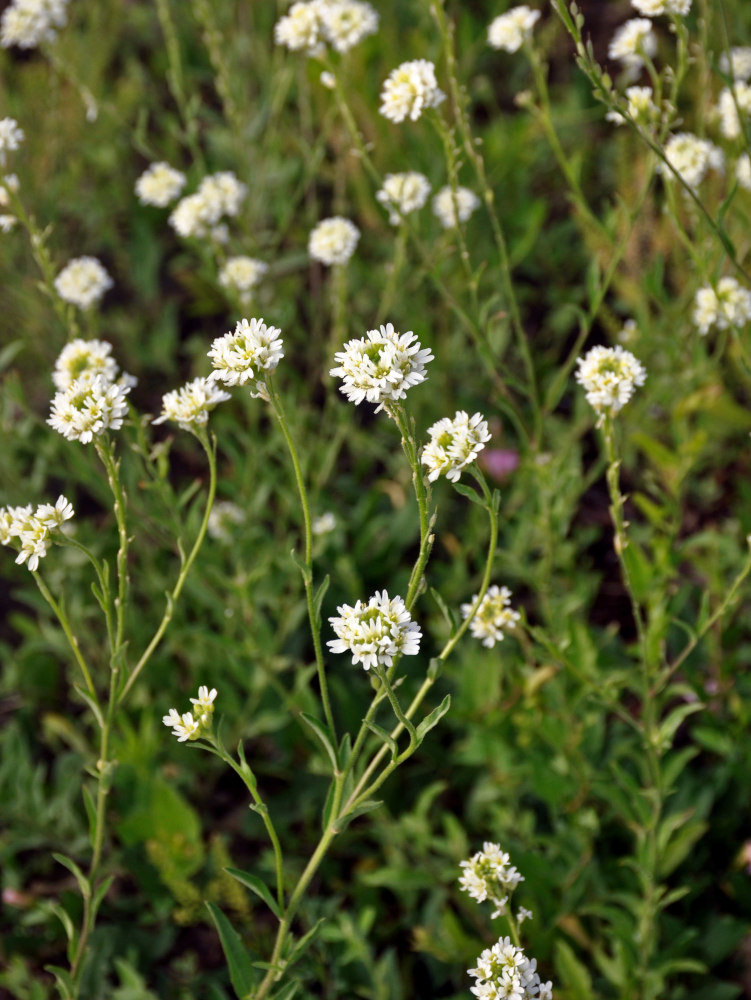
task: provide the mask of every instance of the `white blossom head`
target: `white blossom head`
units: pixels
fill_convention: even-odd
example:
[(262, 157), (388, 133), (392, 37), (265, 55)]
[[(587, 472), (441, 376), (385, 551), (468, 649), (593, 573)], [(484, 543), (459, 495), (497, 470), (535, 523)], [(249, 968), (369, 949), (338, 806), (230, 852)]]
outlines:
[(207, 378), (198, 377), (179, 389), (169, 392), (163, 396), (161, 415), (152, 421), (155, 425), (169, 420), (176, 422), (180, 428), (194, 433), (207, 424), (209, 414), (219, 403), (231, 399), (230, 394), (220, 389), (215, 382)]
[(218, 501), (213, 505), (208, 518), (207, 530), (210, 537), (215, 540), (228, 545), (233, 544), (237, 538), (237, 533), (235, 529), (245, 521), (245, 512), (236, 504), (230, 501)]
[(310, 233), (308, 244), (308, 250), (311, 258), (329, 266), (345, 264), (349, 261), (354, 252), (360, 237), (360, 231), (351, 221), (342, 217), (337, 216), (321, 220)]
[(552, 1000), (552, 987), (550, 982), (542, 983), (536, 969), (536, 960), (527, 958), (523, 950), (512, 943), (508, 936), (500, 939), (490, 948), (484, 950), (478, 959), (476, 967), (468, 970), (468, 974), (478, 981), (471, 989), (471, 993), (482, 1000)]
[(462, 873), (459, 878), (460, 888), (479, 903), (489, 900), (496, 907), (492, 917), (504, 913), (509, 897), (524, 878), (514, 866), (510, 865), (510, 855), (502, 851), (500, 845), (485, 841), (482, 850), (460, 863)]
[[(702, 139), (691, 133), (675, 133), (666, 143), (664, 152), (666, 158), (688, 187), (696, 190), (710, 168), (722, 172), (724, 165), (724, 159), (722, 151), (708, 140)], [(659, 162), (657, 168), (662, 174), (666, 181), (671, 182), (675, 179), (673, 172), (665, 163)]]
[(245, 303), (250, 301), (252, 291), (258, 284), (269, 268), (264, 262), (245, 255), (239, 255), (228, 258), (219, 273), (219, 283), (224, 288), (237, 293), (241, 301)]
[(380, 113), (392, 121), (398, 123), (408, 118), (413, 121), (419, 119), (425, 109), (438, 107), (445, 98), (445, 94), (438, 87), (433, 62), (423, 59), (406, 62), (395, 68), (384, 82), (381, 97)]
[(61, 494), (55, 504), (41, 504), (34, 509), (29, 505), (22, 507), (0, 507), (0, 544), (13, 546), (18, 549), (16, 564), (26, 564), (31, 571), (37, 571), (39, 560), (46, 555), (52, 536), (61, 530), (63, 523), (74, 516), (73, 505)]
[(377, 31), (379, 18), (377, 13), (370, 3), (359, 0), (330, 0), (322, 5), (321, 17), (323, 34), (327, 42), (339, 53), (347, 52), (365, 38)]
[(702, 337), (713, 327), (720, 330), (732, 328), (739, 329), (745, 326), (751, 319), (751, 292), (741, 286), (733, 276), (725, 276), (718, 281), (715, 288), (709, 285), (698, 290), (694, 302), (693, 321)]
[(314, 518), (311, 525), (312, 534), (316, 536), (322, 536), (330, 533), (335, 530), (337, 523), (335, 515), (329, 511)]
[(65, 390), (75, 381), (85, 375), (91, 377), (99, 375), (108, 383), (112, 383), (117, 379), (118, 365), (111, 355), (112, 345), (105, 341), (95, 340), (88, 341), (79, 338), (67, 343), (56, 360), (52, 376), (55, 387), (60, 390)]
[(89, 443), (109, 430), (119, 430), (128, 411), (127, 397), (132, 385), (125, 381), (114, 383), (101, 374), (93, 375), (84, 372), (81, 377), (73, 381), (64, 389), (56, 393), (52, 401), (50, 416), (46, 422), (68, 440), (77, 440), (83, 443)]
[(61, 299), (83, 310), (88, 310), (101, 300), (106, 291), (113, 286), (113, 281), (99, 260), (90, 256), (83, 256), (71, 260), (60, 272), (55, 279), (54, 286)]
[(532, 9), (524, 4), (516, 7), (497, 17), (490, 24), (488, 30), (488, 42), (491, 47), (513, 53), (519, 50), (527, 39), (531, 38), (534, 26), (540, 16), (540, 11)]
[(18, 149), (25, 136), (23, 130), (19, 127), (18, 123), (15, 119), (8, 117), (0, 119), (0, 168), (6, 165), (8, 153), (13, 152)]
[(0, 43), (4, 47), (15, 46), (26, 49), (34, 48), (45, 42), (53, 42), (56, 36), (56, 30), (65, 26), (67, 18), (67, 0), (15, 0), (4, 10), (0, 24)]
[(250, 380), (258, 380), (260, 374), (270, 374), (284, 356), (283, 343), (279, 335), (282, 331), (272, 326), (267, 326), (262, 319), (241, 319), (237, 324), (234, 332), (230, 331), (214, 340), (208, 355), (212, 362), (214, 369), (209, 376), (209, 380), (215, 382), (220, 381), (229, 386), (243, 385)]
[(478, 411), (470, 417), (465, 411), (458, 411), (453, 418), (442, 418), (428, 429), (430, 440), (423, 450), (421, 461), (429, 469), (428, 480), (433, 482), (441, 475), (445, 475), (449, 481), (456, 482), (460, 477), (462, 470), (474, 461), (491, 437), (487, 422)]
[(740, 80), (747, 81), (751, 75), (751, 47), (746, 46), (732, 48), (729, 53), (723, 52), (720, 57), (719, 63), (721, 71), (730, 76), (735, 80)]
[(644, 57), (653, 58), (657, 51), (657, 40), (650, 20), (643, 18), (634, 18), (621, 25), (616, 31), (609, 45), (609, 58), (621, 61), (632, 74), (638, 72), (644, 64)]
[(221, 243), (226, 241), (226, 227), (219, 225), (224, 215), (231, 218), (238, 215), (247, 191), (247, 186), (238, 180), (234, 173), (227, 171), (206, 176), (201, 182), (196, 192), (181, 199), (169, 217), (169, 223), (181, 237), (210, 238), (215, 242)]
[(312, 56), (323, 49), (323, 32), (322, 13), (326, 0), (307, 0), (307, 2), (294, 2), (288, 12), (276, 24), (274, 30), (274, 42), (294, 52), (304, 52)]
[(717, 113), (719, 118), (721, 134), (728, 139), (739, 139), (742, 134), (742, 127), (739, 112), (746, 118), (751, 115), (751, 85), (741, 80), (734, 81), (732, 90), (728, 87), (724, 88), (719, 95)]
[[(492, 585), (487, 590), (470, 623), (470, 631), (473, 637), (479, 639), (486, 648), (493, 648), (496, 643), (503, 640), (507, 631), (513, 630), (520, 619), (520, 613), (510, 607), (512, 594), (508, 588)], [(472, 612), (479, 595), (473, 595), (470, 602), (461, 605), (460, 609), (463, 619), (467, 619)]]
[(426, 380), (425, 365), (433, 359), (432, 351), (422, 348), (414, 333), (410, 331), (403, 334), (395, 331), (393, 324), (389, 323), (376, 330), (369, 330), (364, 338), (351, 340), (345, 344), (343, 350), (335, 354), (335, 360), (340, 364), (330, 370), (330, 375), (339, 377), (344, 381), (340, 389), (348, 399), (358, 405), (364, 400), (378, 404), (376, 413), (388, 402), (404, 399), (408, 389)]
[[(655, 122), (659, 114), (659, 110), (653, 101), (653, 91), (651, 87), (645, 86), (633, 86), (627, 88), (625, 92), (626, 104), (626, 110), (631, 119), (639, 125), (648, 125)], [(606, 119), (613, 122), (618, 126), (625, 124), (627, 119), (617, 111), (609, 111), (606, 115)]]
[(433, 212), (444, 229), (456, 228), (459, 224), (467, 221), (480, 204), (480, 200), (474, 192), (464, 187), (458, 186), (455, 191), (449, 186), (445, 186), (434, 197), (432, 203)]
[(739, 156), (735, 166), (735, 174), (738, 185), (745, 190), (751, 191), (751, 158), (748, 153), (744, 153)]
[(643, 385), (646, 379), (646, 371), (639, 361), (631, 353), (620, 346), (613, 347), (595, 346), (583, 357), (577, 359), (576, 381), (585, 388), (587, 400), (598, 414), (598, 427), (603, 423), (605, 416), (611, 416), (620, 411), (627, 403), (633, 394), (635, 387)]
[(691, 0), (631, 0), (632, 7), (645, 17), (654, 17), (670, 14), (680, 16), (684, 16), (689, 13), (691, 6)]
[(376, 194), (376, 199), (388, 210), (390, 225), (399, 225), (404, 216), (421, 208), (426, 204), (431, 188), (428, 179), (422, 173), (415, 171), (393, 174), (387, 174), (382, 187)]
[(136, 180), (135, 191), (141, 204), (164, 208), (180, 196), (186, 182), (186, 177), (184, 173), (172, 167), (167, 162), (155, 162)]
[(366, 605), (359, 600), (354, 607), (345, 604), (337, 608), (339, 616), (328, 618), (338, 638), (327, 642), (332, 653), (352, 652), (352, 664), (361, 663), (365, 670), (379, 665), (391, 667), (397, 655), (417, 655), (422, 634), (419, 626), (413, 622), (401, 596), (390, 599), (386, 590), (374, 594)]
[(173, 708), (162, 719), (164, 725), (172, 729), (172, 735), (176, 737), (179, 742), (193, 741), (211, 734), (212, 718), (214, 710), (214, 701), (217, 695), (217, 690), (213, 688), (209, 691), (208, 686), (200, 686), (198, 693), (198, 697), (190, 699), (194, 711), (181, 714)]

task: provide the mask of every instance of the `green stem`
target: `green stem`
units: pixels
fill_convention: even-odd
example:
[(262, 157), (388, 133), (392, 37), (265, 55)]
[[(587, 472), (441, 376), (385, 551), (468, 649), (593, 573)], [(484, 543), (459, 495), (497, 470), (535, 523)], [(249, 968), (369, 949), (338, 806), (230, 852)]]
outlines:
[(129, 542), (126, 519), (126, 499), (120, 476), (120, 462), (115, 459), (113, 445), (109, 436), (105, 435), (103, 439), (97, 441), (96, 446), (97, 453), (105, 467), (114, 500), (114, 508), (118, 528), (119, 544), (117, 556), (118, 593), (115, 602), (116, 621), (115, 640), (112, 655), (117, 657), (123, 644), (126, 612), (129, 586), (128, 561), (128, 550)]
[(56, 616), (83, 675), (87, 690), (96, 702), (97, 700), (96, 692), (88, 666), (82, 653), (77, 639), (72, 630), (62, 605), (57, 603), (38, 571), (33, 571), (32, 575), (40, 591)]

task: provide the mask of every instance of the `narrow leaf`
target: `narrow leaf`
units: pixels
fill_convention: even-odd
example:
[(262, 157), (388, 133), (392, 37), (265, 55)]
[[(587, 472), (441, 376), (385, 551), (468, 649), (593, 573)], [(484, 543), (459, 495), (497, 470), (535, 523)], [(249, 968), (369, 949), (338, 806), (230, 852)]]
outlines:
[(382, 800), (366, 800), (357, 806), (347, 814), (339, 819), (335, 825), (335, 832), (340, 833), (356, 818), (366, 813), (374, 810), (382, 805)]
[(336, 750), (333, 738), (331, 732), (328, 727), (319, 720), (305, 712), (301, 712), (301, 717), (314, 733), (326, 751), (330, 758), (334, 771), (338, 771), (338, 762)]
[(387, 731), (380, 726), (370, 720), (365, 719), (364, 724), (388, 746), (391, 752), (392, 760), (396, 759), (399, 752), (397, 742)]
[(232, 984), (238, 997), (242, 998), (252, 993), (255, 985), (255, 978), (250, 957), (241, 939), (223, 912), (216, 906), (207, 900), (205, 904), (210, 913), (216, 927), (227, 963)]
[(320, 614), (321, 606), (330, 584), (330, 577), (328, 573), (319, 586), (314, 596), (313, 603), (314, 617), (319, 626), (321, 621)]
[(261, 879), (252, 874), (232, 867), (229, 867), (224, 869), (229, 875), (244, 885), (260, 897), (279, 920), (283, 919), (282, 918), (281, 912), (269, 889)]
[(441, 703), (426, 716), (419, 724), (416, 729), (418, 740), (421, 743), (425, 736), (431, 729), (435, 727), (440, 720), (449, 710), (451, 703), (451, 697), (448, 693)]
[(83, 896), (88, 899), (91, 894), (91, 886), (89, 880), (83, 873), (77, 864), (71, 859), (59, 853), (53, 853), (52, 857), (70, 871), (75, 877)]

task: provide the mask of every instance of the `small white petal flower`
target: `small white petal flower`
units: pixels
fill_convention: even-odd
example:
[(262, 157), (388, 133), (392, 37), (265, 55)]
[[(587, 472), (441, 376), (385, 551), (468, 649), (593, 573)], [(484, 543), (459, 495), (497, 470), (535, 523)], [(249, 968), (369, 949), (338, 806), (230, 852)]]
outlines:
[(162, 397), (162, 411), (159, 417), (152, 421), (155, 425), (168, 420), (175, 421), (183, 430), (194, 431), (207, 423), (209, 414), (219, 403), (231, 399), (230, 394), (218, 388), (216, 383), (207, 378), (198, 377), (179, 389), (169, 392)]
[[(490, 648), (504, 639), (506, 631), (512, 630), (520, 619), (520, 613), (510, 608), (511, 592), (507, 587), (492, 585), (487, 590), (470, 624), (470, 631), (473, 637), (481, 640), (483, 646)], [(460, 610), (464, 620), (470, 615), (479, 595), (473, 595), (470, 602), (461, 605)]]
[(495, 905), (497, 914), (503, 912), (510, 896), (524, 877), (510, 863), (509, 854), (501, 850), (500, 845), (485, 841), (483, 850), (474, 854), (471, 858), (460, 863), (462, 873), (459, 879), (460, 887), (479, 903), (489, 900)]
[(633, 394), (635, 387), (643, 385), (646, 379), (646, 371), (639, 361), (629, 352), (619, 345), (614, 348), (599, 346), (593, 347), (584, 357), (577, 359), (576, 381), (585, 388), (587, 400), (599, 414), (598, 427), (607, 415), (612, 415), (620, 411), (627, 403)]
[(287, 14), (276, 23), (274, 30), (274, 40), (277, 45), (281, 45), (292, 51), (301, 51), (311, 55), (315, 54), (322, 49), (323, 35), (322, 10), (324, 6), (323, 0), (308, 0), (308, 2), (297, 2), (293, 4)]
[(691, 5), (691, 0), (631, 0), (632, 6), (645, 17), (654, 17), (666, 14), (671, 14), (683, 16), (689, 13)]
[(110, 384), (117, 378), (118, 366), (111, 354), (112, 345), (105, 341), (95, 340), (88, 341), (78, 338), (66, 344), (57, 359), (52, 376), (55, 387), (60, 390), (65, 390), (75, 381), (85, 375), (92, 377), (98, 375)]
[(233, 544), (237, 538), (237, 533), (233, 530), (245, 521), (245, 513), (238, 505), (229, 501), (219, 501), (213, 505), (209, 515), (207, 529), (210, 537), (227, 545)]
[(312, 534), (316, 536), (321, 536), (330, 533), (335, 529), (337, 524), (335, 515), (329, 511), (313, 519), (311, 527)]
[[(672, 135), (666, 144), (664, 151), (667, 160), (688, 186), (695, 190), (702, 181), (709, 169), (723, 171), (724, 159), (722, 151), (707, 140), (702, 139), (691, 133), (677, 133)], [(672, 182), (675, 178), (673, 172), (665, 163), (659, 162), (657, 168), (667, 182)]]
[(218, 225), (223, 216), (234, 217), (239, 213), (243, 201), (247, 193), (247, 186), (239, 181), (232, 172), (227, 171), (205, 176), (196, 192), (181, 199), (169, 217), (169, 223), (182, 238), (194, 237), (199, 238), (210, 237), (216, 242), (224, 242), (226, 227)]
[(44, 42), (53, 42), (56, 36), (56, 29), (63, 27), (67, 19), (67, 0), (16, 0), (4, 10), (0, 27), (0, 43), (4, 47), (17, 46), (21, 48), (34, 48)]
[(397, 225), (402, 221), (402, 217), (421, 208), (426, 204), (430, 191), (430, 184), (427, 178), (421, 173), (414, 171), (394, 174), (387, 174), (384, 180), (383, 186), (376, 194), (376, 199), (389, 211), (389, 222), (393, 225)]
[(429, 468), (428, 480), (432, 482), (443, 474), (452, 482), (458, 481), (462, 470), (474, 461), (491, 437), (487, 423), (479, 412), (470, 417), (465, 411), (458, 411), (453, 419), (443, 418), (428, 429), (430, 440), (423, 450), (421, 462)]
[(181, 194), (186, 182), (186, 175), (165, 162), (158, 162), (153, 164), (136, 180), (135, 191), (141, 204), (164, 208)]
[(330, 375), (343, 378), (343, 385), (339, 387), (349, 400), (357, 405), (364, 400), (378, 404), (376, 412), (384, 408), (384, 403), (405, 398), (406, 390), (426, 380), (425, 365), (434, 359), (430, 349), (423, 349), (412, 331), (403, 334), (396, 332), (390, 322), (378, 330), (369, 330), (365, 338), (351, 340), (345, 344), (343, 350), (335, 354), (335, 361), (339, 362), (338, 367), (330, 369)]
[(370, 4), (361, 0), (329, 0), (322, 5), (321, 14), (322, 29), (325, 38), (337, 52), (343, 53), (348, 51), (366, 37), (376, 32), (378, 27), (378, 14)]
[(127, 398), (131, 385), (124, 382), (112, 383), (101, 375), (85, 375), (73, 381), (64, 389), (56, 393), (51, 404), (51, 414), (46, 422), (67, 439), (88, 443), (108, 430), (119, 430), (128, 411)]
[(215, 339), (208, 354), (214, 368), (208, 379), (212, 381), (220, 381), (229, 386), (242, 385), (252, 379), (257, 379), (262, 372), (272, 373), (284, 355), (282, 339), (278, 335), (282, 332), (273, 326), (267, 327), (262, 319), (254, 318), (250, 320), (243, 319), (238, 322), (234, 332), (229, 332)]
[(729, 59), (728, 53), (724, 52), (721, 54), (719, 64), (722, 72), (729, 75), (735, 80), (740, 80), (747, 81), (751, 75), (751, 47), (747, 46), (735, 47), (730, 50)]
[(198, 692), (198, 697), (189, 699), (194, 708), (194, 712), (203, 721), (204, 718), (214, 713), (214, 701), (217, 695), (217, 691), (214, 687), (209, 691), (208, 686), (200, 686)]
[(414, 122), (421, 116), (424, 110), (437, 107), (445, 98), (445, 94), (438, 88), (434, 64), (428, 60), (420, 59), (403, 63), (393, 71), (385, 81), (381, 95), (380, 113), (392, 121), (398, 123), (408, 118)]
[(338, 638), (327, 643), (333, 653), (352, 652), (352, 664), (361, 663), (365, 670), (378, 665), (392, 666), (394, 657), (401, 655), (416, 655), (419, 651), (419, 645), (422, 635), (420, 628), (411, 618), (401, 597), (390, 599), (386, 590), (371, 597), (367, 604), (358, 601), (354, 607), (345, 604), (337, 608), (340, 617), (330, 617), (329, 621)]
[(751, 113), (751, 85), (738, 79), (733, 86), (733, 90), (727, 87), (721, 91), (718, 101), (718, 112), (720, 123), (720, 131), (725, 138), (736, 139), (742, 135), (742, 129), (739, 111), (747, 118)]
[(345, 264), (350, 259), (354, 252), (360, 236), (360, 231), (351, 221), (342, 217), (336, 216), (325, 219), (318, 223), (309, 235), (308, 250), (311, 258), (329, 266)]
[(444, 229), (456, 228), (459, 224), (467, 221), (480, 204), (480, 200), (474, 192), (469, 189), (459, 186), (454, 193), (450, 186), (445, 186), (434, 196), (432, 204), (433, 211)]
[(540, 11), (532, 9), (525, 5), (515, 7), (494, 19), (488, 27), (488, 41), (491, 47), (511, 53), (518, 51), (527, 39), (531, 38), (534, 26), (540, 15)]
[(0, 508), (0, 545), (20, 545), (16, 560), (17, 564), (26, 564), (31, 571), (37, 571), (40, 558), (46, 556), (51, 536), (60, 530), (63, 523), (73, 517), (74, 513), (72, 505), (62, 494), (54, 506), (50, 504), (39, 504), (34, 511), (31, 506)]
[(83, 256), (71, 260), (58, 275), (54, 282), (55, 289), (62, 300), (85, 310), (90, 308), (101, 299), (107, 290), (113, 286), (113, 281), (99, 260), (90, 256)]
[[(647, 86), (633, 86), (626, 89), (625, 94), (627, 102), (627, 112), (636, 123), (646, 125), (655, 121), (659, 114), (659, 110), (652, 100), (653, 94), (652, 88)], [(606, 118), (618, 125), (624, 124), (626, 120), (619, 112), (611, 111), (606, 114)]]
[(751, 292), (741, 287), (738, 281), (730, 276), (725, 276), (717, 282), (716, 289), (709, 286), (703, 287), (695, 294), (693, 320), (702, 336), (706, 335), (712, 326), (720, 330), (731, 328), (743, 328), (751, 319)]
[(524, 907), (519, 907), (516, 916), (518, 926), (528, 919), (533, 919), (534, 915), (532, 911)]
[(170, 710), (169, 714), (163, 717), (163, 724), (173, 729), (172, 734), (181, 742), (198, 739), (201, 734), (201, 725), (200, 721), (193, 718), (192, 713), (185, 713), (181, 715), (174, 708)]
[(736, 163), (735, 170), (736, 179), (740, 187), (751, 192), (751, 158), (748, 153), (743, 153), (738, 159)]
[(21, 143), (25, 138), (23, 130), (19, 127), (18, 123), (15, 119), (8, 117), (0, 119), (0, 166), (5, 167), (7, 160), (7, 154), (18, 149)]
[(530, 960), (521, 949), (514, 945), (509, 937), (500, 939), (490, 948), (483, 951), (478, 959), (476, 968), (468, 970), (468, 974), (477, 980), (477, 984), (470, 989), (472, 993), (483, 1000), (552, 1000), (552, 989), (550, 983), (542, 984), (536, 969), (536, 960)]
[(628, 70), (635, 74), (644, 64), (644, 57), (653, 58), (657, 51), (657, 40), (650, 20), (642, 18), (636, 18), (628, 21), (617, 29), (610, 43), (608, 57), (621, 61)]
[(219, 273), (219, 282), (222, 287), (236, 291), (243, 301), (249, 301), (251, 291), (260, 281), (268, 269), (267, 265), (261, 261), (244, 255), (239, 255), (228, 258), (225, 264)]

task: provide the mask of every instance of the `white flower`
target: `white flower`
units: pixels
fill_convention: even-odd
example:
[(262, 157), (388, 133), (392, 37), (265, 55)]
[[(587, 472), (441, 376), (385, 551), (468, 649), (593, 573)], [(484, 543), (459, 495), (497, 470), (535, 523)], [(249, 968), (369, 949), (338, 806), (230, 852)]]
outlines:
[(524, 907), (519, 907), (516, 916), (517, 924), (520, 925), (525, 921), (529, 919), (533, 919), (534, 915), (532, 911)]
[(361, 663), (365, 670), (378, 665), (392, 666), (394, 657), (398, 655), (416, 655), (419, 651), (419, 645), (422, 635), (419, 627), (411, 618), (400, 596), (390, 599), (386, 590), (371, 597), (367, 604), (358, 601), (354, 607), (345, 604), (337, 608), (340, 617), (330, 617), (329, 621), (338, 638), (327, 643), (333, 653), (352, 652), (352, 664)]
[(376, 199), (389, 211), (389, 222), (393, 225), (397, 225), (402, 221), (402, 217), (423, 207), (426, 202), (430, 192), (430, 184), (427, 178), (421, 173), (414, 171), (394, 174), (388, 173), (384, 180), (383, 186), (376, 194)]
[(46, 422), (67, 439), (88, 443), (108, 430), (120, 429), (128, 410), (127, 397), (132, 385), (124, 383), (112, 383), (101, 375), (91, 375), (84, 373), (81, 377), (73, 381), (63, 390), (56, 393), (51, 404), (51, 414)]
[(297, 2), (292, 5), (288, 13), (277, 22), (274, 29), (274, 40), (277, 45), (282, 45), (292, 51), (304, 51), (311, 55), (321, 48), (323, 29), (321, 15), (324, 4), (321, 0), (309, 0), (309, 2)]
[(244, 255), (229, 257), (219, 274), (219, 282), (222, 287), (234, 290), (238, 292), (242, 301), (246, 302), (250, 300), (250, 292), (259, 282), (268, 269), (266, 263)]
[(491, 437), (487, 423), (479, 412), (470, 417), (465, 411), (457, 411), (454, 418), (443, 418), (429, 428), (428, 432), (430, 440), (423, 450), (421, 462), (429, 468), (428, 481), (434, 481), (444, 473), (449, 481), (456, 482), (460, 478), (461, 472), (465, 467), (474, 461)]
[(153, 163), (136, 181), (135, 191), (142, 204), (160, 207), (165, 207), (180, 195), (186, 182), (186, 175), (165, 162)]
[(718, 101), (718, 113), (720, 121), (720, 131), (725, 138), (736, 139), (742, 135), (741, 122), (739, 116), (739, 111), (745, 116), (751, 115), (751, 85), (739, 80), (733, 84), (733, 91), (726, 87), (721, 91)]
[[(690, 188), (696, 189), (710, 168), (722, 171), (724, 163), (723, 152), (707, 140), (702, 139), (691, 133), (676, 133), (670, 137), (665, 147), (664, 153), (669, 162)], [(657, 168), (668, 182), (674, 180), (674, 173), (661, 161)]]
[(496, 911), (493, 916), (503, 913), (509, 897), (524, 878), (517, 869), (509, 864), (510, 859), (509, 854), (502, 851), (500, 845), (485, 841), (482, 851), (476, 853), (471, 858), (460, 863), (462, 873), (459, 879), (460, 887), (479, 903), (489, 900), (495, 905)]
[(205, 176), (196, 192), (181, 199), (169, 217), (169, 223), (182, 238), (195, 237), (200, 238), (209, 236), (216, 242), (225, 242), (225, 228), (218, 225), (223, 216), (234, 217), (239, 213), (243, 201), (247, 193), (247, 186), (239, 181), (232, 172), (227, 171)]
[(751, 191), (751, 159), (748, 152), (740, 155), (735, 166), (735, 171), (736, 179), (740, 187), (745, 189)]
[(730, 276), (724, 276), (717, 282), (716, 289), (709, 286), (702, 288), (695, 294), (693, 320), (702, 336), (706, 335), (713, 325), (720, 330), (731, 328), (741, 328), (751, 320), (751, 292), (741, 287), (738, 281)]
[(172, 728), (172, 733), (178, 740), (178, 742), (192, 741), (201, 737), (201, 724), (200, 720), (195, 720), (190, 712), (180, 715), (175, 708), (171, 708), (169, 714), (163, 717), (163, 724)]
[(403, 63), (393, 71), (385, 81), (381, 95), (380, 113), (393, 122), (401, 122), (408, 118), (413, 121), (417, 120), (425, 109), (437, 107), (445, 98), (445, 94), (438, 88), (433, 62), (422, 59)]
[[(510, 608), (511, 592), (507, 587), (492, 585), (487, 590), (470, 624), (470, 631), (473, 637), (482, 640), (482, 645), (490, 649), (505, 638), (505, 631), (512, 630), (520, 619), (520, 613)], [(461, 605), (460, 610), (464, 620), (471, 614), (479, 595), (473, 595), (470, 602)]]
[(0, 214), (0, 230), (4, 233), (8, 233), (14, 228), (18, 221), (15, 216), (4, 214)]
[(320, 14), (324, 36), (336, 51), (342, 53), (347, 52), (366, 37), (376, 32), (378, 27), (378, 15), (370, 4), (361, 0), (330, 0), (324, 3)]
[(351, 340), (345, 344), (343, 350), (335, 354), (335, 361), (339, 362), (339, 366), (330, 370), (330, 375), (342, 378), (344, 383), (339, 389), (357, 405), (364, 400), (378, 404), (377, 412), (384, 408), (386, 402), (405, 398), (407, 389), (426, 380), (425, 365), (434, 359), (430, 349), (423, 349), (412, 331), (403, 334), (395, 332), (393, 324), (389, 323), (378, 330), (369, 330), (364, 338)]
[(61, 494), (55, 505), (41, 504), (33, 511), (30, 505), (23, 507), (0, 507), (0, 544), (7, 545), (17, 542), (21, 545), (16, 560), (17, 565), (26, 563), (30, 570), (37, 571), (39, 559), (44, 557), (48, 549), (50, 536), (61, 529), (62, 524), (74, 515), (73, 505)]
[(113, 383), (117, 377), (118, 366), (115, 360), (111, 357), (112, 345), (105, 341), (95, 340), (87, 341), (79, 338), (67, 343), (56, 360), (52, 376), (53, 383), (58, 390), (66, 390), (75, 381), (85, 375), (91, 377), (99, 375), (108, 383)]
[(532, 9), (525, 5), (515, 7), (494, 19), (488, 27), (488, 41), (491, 47), (513, 53), (519, 50), (525, 41), (531, 37), (534, 26), (540, 15), (540, 11)]
[[(637, 124), (648, 124), (656, 119), (659, 113), (658, 109), (652, 100), (653, 92), (651, 87), (645, 86), (633, 86), (626, 89), (625, 94), (627, 102), (627, 112)], [(613, 122), (617, 125), (623, 125), (627, 119), (617, 111), (609, 111), (606, 115), (606, 119)]]
[(211, 721), (211, 716), (214, 711), (214, 701), (217, 695), (217, 691), (214, 687), (209, 691), (208, 686), (200, 686), (198, 692), (198, 698), (191, 698), (190, 700), (193, 706), (193, 710), (200, 726), (205, 728), (209, 726)]
[(751, 47), (746, 46), (742, 47), (735, 47), (730, 50), (730, 59), (725, 51), (723, 52), (719, 60), (720, 69), (725, 73), (731, 76), (735, 80), (747, 80), (751, 75)]
[(613, 415), (622, 409), (633, 394), (635, 387), (643, 385), (646, 379), (646, 371), (638, 360), (621, 346), (610, 348), (596, 345), (583, 357), (577, 359), (576, 381), (585, 388), (587, 400), (599, 414), (598, 427), (606, 415)]
[(23, 130), (19, 127), (18, 123), (15, 119), (8, 117), (0, 119), (0, 166), (5, 167), (7, 159), (7, 154), (14, 151), (19, 148), (20, 144), (25, 138)]
[(636, 18), (628, 21), (618, 28), (610, 42), (609, 51), (609, 58), (620, 60), (632, 72), (638, 71), (644, 64), (643, 56), (654, 57), (657, 51), (657, 42), (650, 19)]
[(330, 512), (327, 512), (315, 518), (312, 523), (311, 528), (312, 534), (316, 536), (321, 536), (332, 532), (336, 527), (336, 518), (334, 514)]
[(671, 14), (683, 16), (689, 13), (691, 5), (691, 0), (631, 0), (631, 4), (638, 12), (647, 17), (654, 17), (666, 14)]
[(476, 194), (469, 189), (459, 186), (454, 193), (450, 186), (445, 186), (434, 197), (432, 203), (433, 211), (441, 224), (445, 229), (456, 228), (460, 222), (466, 222), (472, 214), (480, 205), (480, 201)]
[(163, 396), (161, 415), (152, 421), (155, 425), (168, 420), (176, 421), (183, 430), (194, 431), (196, 427), (204, 426), (208, 421), (208, 415), (219, 403), (231, 399), (230, 394), (218, 388), (215, 383), (208, 378), (198, 377), (179, 389), (169, 392)]
[(260, 372), (272, 372), (284, 355), (282, 339), (278, 335), (282, 332), (273, 326), (267, 327), (262, 319), (253, 318), (249, 322), (246, 318), (239, 321), (234, 332), (229, 332), (215, 339), (208, 354), (214, 368), (208, 378), (212, 382), (221, 381), (230, 386), (242, 385), (251, 379), (257, 379)]
[(536, 960), (527, 958), (523, 951), (512, 943), (509, 937), (499, 939), (491, 948), (483, 951), (478, 959), (476, 968), (468, 970), (468, 974), (477, 980), (477, 984), (471, 988), (471, 992), (482, 1000), (538, 1000), (542, 997), (552, 1000), (551, 983), (542, 984), (536, 969)]
[(360, 236), (360, 231), (350, 220), (337, 216), (321, 220), (310, 233), (308, 244), (308, 250), (311, 258), (327, 265), (345, 264), (353, 254)]
[(236, 539), (236, 534), (232, 529), (245, 521), (245, 513), (238, 505), (229, 501), (219, 501), (213, 505), (209, 515), (207, 529), (210, 537), (225, 544), (233, 544)]
[(56, 277), (54, 283), (55, 289), (62, 300), (85, 310), (90, 308), (101, 299), (105, 292), (113, 286), (113, 281), (98, 259), (90, 256), (83, 256), (71, 260)]
[(0, 24), (0, 42), (3, 47), (17, 46), (21, 48), (35, 48), (43, 42), (52, 42), (56, 36), (56, 29), (64, 26), (67, 19), (67, 0), (15, 0), (12, 4), (5, 9)]

